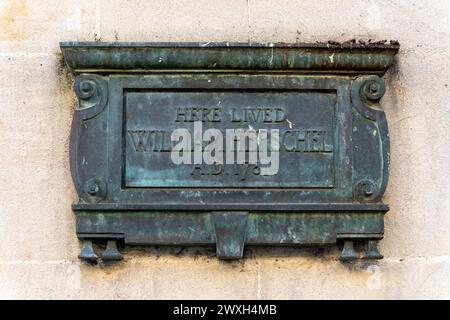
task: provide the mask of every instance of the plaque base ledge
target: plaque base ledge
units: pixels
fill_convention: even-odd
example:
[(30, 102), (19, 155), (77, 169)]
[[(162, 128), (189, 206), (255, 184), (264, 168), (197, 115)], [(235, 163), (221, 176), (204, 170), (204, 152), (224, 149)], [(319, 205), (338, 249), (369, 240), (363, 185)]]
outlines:
[(345, 262), (356, 255), (352, 251), (354, 241), (377, 241), (383, 238), (384, 228), (383, 217), (384, 211), (358, 212), (247, 212), (243, 211), (177, 212), (158, 212), (136, 211), (132, 212), (110, 211), (93, 211), (85, 210), (76, 212), (78, 238), (84, 241), (120, 241), (127, 245), (163, 245), (186, 246), (216, 246), (219, 258), (228, 259), (237, 259), (243, 257), (244, 245), (273, 246), (281, 245), (288, 246), (321, 246), (332, 245), (342, 241), (347, 243), (343, 259)]

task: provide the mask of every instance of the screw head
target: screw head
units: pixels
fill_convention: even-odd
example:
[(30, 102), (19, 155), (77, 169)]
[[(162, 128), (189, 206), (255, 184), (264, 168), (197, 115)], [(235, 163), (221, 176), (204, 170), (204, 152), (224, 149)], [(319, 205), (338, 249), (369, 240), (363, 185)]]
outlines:
[(90, 90), (91, 89), (89, 84), (85, 82), (81, 84), (81, 91), (85, 93), (88, 93)]
[(87, 191), (90, 195), (96, 195), (99, 191), (100, 190), (98, 185), (96, 183), (92, 183), (88, 186)]
[(374, 194), (375, 190), (375, 186), (372, 184), (368, 184), (365, 186), (364, 193), (366, 196), (370, 196)]
[(379, 87), (376, 83), (372, 83), (369, 87), (370, 92), (373, 94), (377, 92), (378, 92), (379, 88)]

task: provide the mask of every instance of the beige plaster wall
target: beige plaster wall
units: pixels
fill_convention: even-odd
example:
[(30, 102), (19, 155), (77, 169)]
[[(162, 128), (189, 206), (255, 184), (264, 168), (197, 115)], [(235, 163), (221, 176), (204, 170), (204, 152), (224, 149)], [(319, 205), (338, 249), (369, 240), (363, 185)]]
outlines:
[[(0, 0), (0, 298), (250, 298), (254, 299), (329, 298), (450, 298), (450, 2), (445, 0), (411, 1), (353, 1), (219, 0), (182, 1), (162, 0), (145, 1), (95, 0), (46, 1), (42, 0)], [(380, 247), (386, 258), (378, 264), (347, 267), (337, 261), (337, 249), (248, 249), (245, 260), (232, 263), (219, 262), (214, 256), (214, 249), (158, 249), (126, 250), (124, 261), (113, 266), (91, 266), (78, 261), (79, 243), (75, 236), (74, 218), (70, 206), (76, 199), (69, 172), (68, 157), (68, 138), (72, 112), (76, 104), (71, 87), (73, 79), (62, 66), (58, 42), (82, 40), (125, 41), (242, 41), (305, 42), (333, 40), (341, 41), (352, 39), (399, 39), (401, 47), (397, 65), (386, 76), (388, 89), (382, 103), (389, 120), (392, 154), (391, 177), (384, 201), (392, 207), (386, 218), (386, 233)]]

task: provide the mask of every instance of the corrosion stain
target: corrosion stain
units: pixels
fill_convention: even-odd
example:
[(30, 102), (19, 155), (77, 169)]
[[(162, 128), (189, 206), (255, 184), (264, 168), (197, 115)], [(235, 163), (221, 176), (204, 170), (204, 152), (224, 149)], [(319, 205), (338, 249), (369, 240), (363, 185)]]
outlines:
[(29, 12), (27, 0), (3, 0), (0, 6), (0, 40), (23, 40), (27, 38), (26, 21)]

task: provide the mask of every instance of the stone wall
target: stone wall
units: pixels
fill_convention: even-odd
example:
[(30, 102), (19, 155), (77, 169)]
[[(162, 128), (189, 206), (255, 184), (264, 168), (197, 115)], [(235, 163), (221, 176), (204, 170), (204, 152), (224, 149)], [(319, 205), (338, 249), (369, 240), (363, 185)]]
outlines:
[[(0, 298), (189, 298), (200, 299), (223, 298), (277, 299), (330, 298), (450, 298), (450, 140), (450, 3), (444, 0), (416, 1), (325, 1), (209, 0), (191, 1), (155, 0), (151, 1), (89, 0), (46, 1), (42, 0), (1, 0), (0, 8)], [(72, 88), (73, 78), (65, 69), (58, 45), (59, 41), (197, 41), (286, 42), (343, 41), (351, 39), (396, 39), (402, 44), (397, 63), (386, 75), (387, 91), (381, 103), (388, 116), (391, 141), (391, 175), (384, 201), (392, 207), (386, 218), (385, 238), (380, 244), (385, 258), (377, 264), (360, 264), (345, 266), (337, 260), (338, 249), (287, 249), (247, 248), (245, 260), (237, 262), (224, 262), (216, 260), (214, 248), (168, 248), (126, 249), (124, 261), (117, 264), (92, 266), (78, 261), (79, 247), (71, 205), (76, 199), (69, 171), (68, 140), (71, 118), (76, 102)]]

